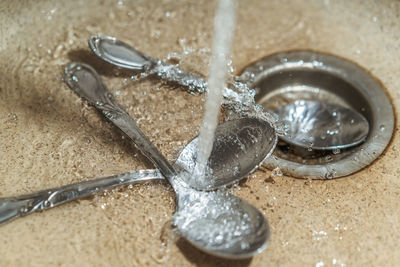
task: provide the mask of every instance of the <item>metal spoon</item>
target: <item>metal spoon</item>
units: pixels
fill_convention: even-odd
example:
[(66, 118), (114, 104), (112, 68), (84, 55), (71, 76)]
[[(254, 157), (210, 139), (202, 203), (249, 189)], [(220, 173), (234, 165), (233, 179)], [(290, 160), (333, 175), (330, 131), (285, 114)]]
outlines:
[[(269, 226), (263, 215), (252, 205), (226, 192), (216, 191), (212, 192), (198, 191), (188, 187), (187, 184), (196, 185), (191, 183), (190, 174), (186, 170), (171, 165), (141, 131), (126, 111), (114, 101), (112, 94), (106, 90), (105, 86), (92, 68), (82, 64), (72, 63), (66, 67), (66, 82), (79, 95), (92, 104), (134, 141), (137, 146), (160, 170), (175, 190), (177, 197), (177, 211), (175, 215), (175, 222), (179, 231), (191, 244), (208, 253), (227, 258), (245, 258), (250, 257), (260, 252), (265, 248), (269, 238)], [(265, 129), (259, 128), (253, 124), (244, 131), (239, 131), (243, 134), (248, 133), (250, 138), (245, 142), (241, 142), (245, 150), (251, 147), (253, 143), (263, 144), (262, 138), (267, 138), (266, 143), (275, 142), (276, 137), (264, 136)], [(208, 185), (201, 189), (210, 189)], [(234, 139), (235, 133), (229, 135)]]
[(279, 108), (275, 111), (278, 115), (289, 127), (290, 134), (285, 136), (279, 137), (288, 143), (297, 146), (319, 150), (331, 150), (348, 148), (359, 144), (365, 140), (369, 131), (369, 125), (365, 117), (356, 111), (342, 106), (313, 100), (297, 100)]
[(186, 87), (191, 93), (204, 93), (207, 87), (207, 84), (200, 74), (184, 71), (171, 64), (167, 64), (159, 60), (154, 59), (137, 50), (125, 43), (116, 39), (116, 38), (104, 35), (91, 35), (88, 41), (90, 47), (97, 56), (109, 63), (123, 68), (145, 72), (148, 74), (155, 74), (161, 78), (178, 84)]

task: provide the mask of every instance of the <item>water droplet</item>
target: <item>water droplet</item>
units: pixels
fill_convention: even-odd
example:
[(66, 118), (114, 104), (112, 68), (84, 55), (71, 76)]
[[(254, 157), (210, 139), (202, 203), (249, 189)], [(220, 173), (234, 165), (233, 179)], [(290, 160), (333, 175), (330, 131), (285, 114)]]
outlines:
[(383, 131), (385, 130), (385, 125), (380, 125), (380, 130)]
[(283, 176), (283, 174), (280, 168), (278, 167), (277, 167), (274, 169), (273, 170), (271, 174), (272, 177), (277, 176)]
[(329, 129), (331, 130), (328, 130), (325, 132), (329, 135), (334, 135), (339, 133), (339, 129)]
[(337, 148), (333, 150), (332, 149), (332, 153), (336, 155), (341, 153), (341, 150)]
[(335, 177), (336, 173), (337, 172), (333, 169), (329, 171), (325, 174), (325, 178), (327, 179), (331, 179)]

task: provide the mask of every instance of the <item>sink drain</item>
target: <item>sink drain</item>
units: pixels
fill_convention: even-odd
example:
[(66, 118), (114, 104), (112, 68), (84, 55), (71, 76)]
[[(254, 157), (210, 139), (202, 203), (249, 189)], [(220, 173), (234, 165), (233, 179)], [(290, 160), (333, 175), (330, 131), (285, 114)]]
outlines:
[(310, 151), (306, 149), (289, 145), (281, 140), (272, 156), (265, 163), (267, 167), (272, 168), (279, 167), (284, 174), (301, 178), (330, 179), (349, 175), (367, 166), (382, 153), (390, 141), (394, 127), (394, 119), (393, 108), (381, 84), (364, 70), (355, 64), (336, 56), (310, 51), (294, 51), (275, 54), (260, 60), (250, 65), (243, 70), (242, 77), (253, 77), (248, 85), (256, 90), (256, 101), (267, 109), (274, 110), (282, 106), (297, 100), (315, 100), (338, 105), (355, 110), (362, 114), (368, 121), (370, 128), (368, 136), (364, 143), (354, 147), (341, 150), (325, 151)]

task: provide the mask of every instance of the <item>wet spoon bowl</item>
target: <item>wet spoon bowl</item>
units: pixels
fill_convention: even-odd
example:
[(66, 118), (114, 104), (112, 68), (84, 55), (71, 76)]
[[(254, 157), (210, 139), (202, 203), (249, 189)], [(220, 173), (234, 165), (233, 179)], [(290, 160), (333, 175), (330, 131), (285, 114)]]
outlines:
[(289, 135), (279, 137), (287, 143), (306, 148), (310, 148), (317, 150), (326, 150), (343, 149), (355, 146), (365, 141), (369, 131), (369, 124), (365, 117), (355, 110), (338, 105), (315, 100), (296, 100), (275, 110), (275, 112), (280, 118), (289, 128)]
[(123, 42), (113, 37), (104, 35), (91, 35), (88, 42), (89, 46), (96, 55), (106, 61), (119, 67), (134, 70), (139, 70), (144, 71), (145, 69), (155, 65), (157, 62), (152, 58), (137, 50)]

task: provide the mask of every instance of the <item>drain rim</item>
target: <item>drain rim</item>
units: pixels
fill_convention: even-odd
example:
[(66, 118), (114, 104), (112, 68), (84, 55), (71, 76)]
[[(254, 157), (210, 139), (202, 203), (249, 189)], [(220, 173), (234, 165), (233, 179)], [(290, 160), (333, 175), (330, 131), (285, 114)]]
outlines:
[[(364, 168), (369, 165), (381, 155), (389, 144), (393, 134), (395, 122), (394, 115), (394, 109), (390, 100), (382, 84), (374, 77), (361, 67), (354, 63), (343, 58), (328, 54), (309, 50), (297, 50), (293, 51), (280, 52), (263, 58), (244, 68), (241, 73), (241, 77), (253, 77), (247, 84), (252, 88), (272, 75), (285, 70), (315, 70), (322, 71), (335, 76), (352, 85), (364, 97), (370, 108), (373, 116), (369, 118), (370, 130), (367, 140), (362, 144), (356, 147), (351, 150), (351, 157), (346, 157), (337, 161), (324, 164), (306, 165), (281, 158), (275, 155), (273, 155), (266, 160), (264, 164), (267, 168), (271, 169), (279, 167), (285, 175), (301, 178), (324, 179), (338, 178), (352, 174)], [(383, 131), (380, 125), (385, 125)]]

